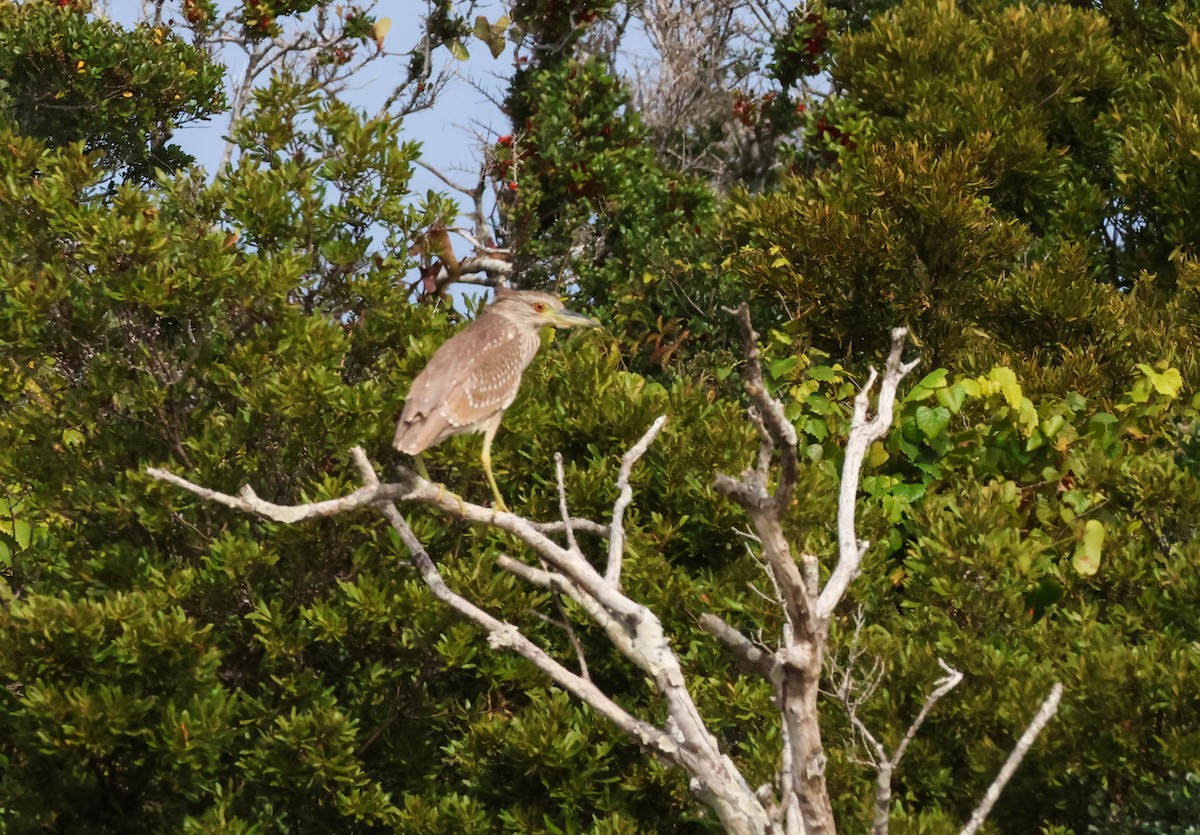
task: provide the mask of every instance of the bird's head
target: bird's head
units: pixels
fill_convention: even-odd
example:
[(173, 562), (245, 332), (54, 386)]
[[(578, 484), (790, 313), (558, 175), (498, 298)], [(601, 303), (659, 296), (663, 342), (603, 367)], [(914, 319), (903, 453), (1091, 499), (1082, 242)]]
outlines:
[(539, 328), (549, 326), (560, 328), (570, 328), (574, 327), (593, 328), (602, 327), (598, 321), (579, 313), (566, 309), (560, 300), (550, 294), (534, 291), (520, 291), (498, 288), (495, 299), (489, 307), (490, 311), (502, 315), (518, 324)]

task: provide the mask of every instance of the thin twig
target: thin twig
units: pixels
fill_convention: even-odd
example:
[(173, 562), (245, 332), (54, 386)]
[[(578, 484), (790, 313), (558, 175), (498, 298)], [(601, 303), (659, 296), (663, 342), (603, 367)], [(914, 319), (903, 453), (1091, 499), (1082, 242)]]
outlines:
[(917, 717), (910, 726), (905, 736), (897, 747), (891, 758), (893, 767), (898, 766), (908, 746), (926, 719), (934, 705), (944, 696), (957, 686), (963, 680), (963, 673), (951, 667), (942, 659), (938, 657), (937, 662), (947, 675), (940, 680), (934, 690), (930, 693)]
[(657, 728), (631, 715), (613, 701), (590, 680), (570, 671), (523, 635), (515, 626), (494, 617), (448, 587), (433, 561), (394, 504), (385, 501), (378, 506), (409, 551), (411, 561), (435, 597), (488, 632), (490, 646), (509, 648), (528, 660), (560, 686), (598, 711), (624, 731), (652, 749), (671, 757), (676, 747), (673, 740)]
[(725, 308), (734, 318), (742, 329), (745, 361), (742, 373), (744, 387), (756, 406), (757, 414), (756, 423), (760, 423), (778, 451), (780, 462), (780, 478), (771, 502), (780, 507), (787, 507), (796, 483), (798, 468), (797, 437), (794, 425), (787, 418), (782, 404), (768, 393), (764, 380), (760, 354), (757, 343), (758, 335), (753, 326), (748, 305), (744, 302), (735, 309)]
[(902, 357), (907, 335), (907, 328), (894, 328), (891, 349), (880, 384), (875, 417), (868, 417), (871, 392), (879, 376), (873, 367), (867, 381), (856, 397), (850, 433), (846, 446), (839, 491), (837, 524), (839, 550), (837, 562), (817, 602), (816, 613), (818, 621), (827, 623), (850, 583), (858, 574), (861, 561), (869, 544), (857, 538), (855, 516), (861, 468), (872, 443), (885, 435), (891, 427), (898, 383), (918, 364), (919, 360), (903, 363)]
[(1062, 683), (1055, 683), (1033, 719), (1012, 750), (994, 781), (989, 787), (979, 806), (972, 815), (968, 823), (961, 831), (960, 835), (973, 835), (983, 823), (1007, 783), (1041, 731), (1057, 711), (1063, 691)]
[(668, 419), (664, 414), (656, 419), (638, 442), (623, 455), (616, 485), (618, 489), (618, 496), (613, 506), (612, 520), (610, 529), (608, 556), (605, 577), (606, 581), (615, 586), (619, 585), (625, 541), (624, 514), (632, 499), (632, 489), (629, 480), (633, 466), (647, 450)]
[(580, 552), (575, 538), (568, 506), (568, 502), (565, 487), (565, 479), (562, 452), (555, 452), (556, 475), (559, 497), (560, 510), (565, 530), (568, 547), (571, 551)]
[(575, 653), (579, 666), (579, 672), (582, 677), (590, 681), (590, 675), (583, 647), (571, 622), (560, 595), (556, 593), (553, 598), (561, 619), (560, 627), (566, 632), (569, 641)]

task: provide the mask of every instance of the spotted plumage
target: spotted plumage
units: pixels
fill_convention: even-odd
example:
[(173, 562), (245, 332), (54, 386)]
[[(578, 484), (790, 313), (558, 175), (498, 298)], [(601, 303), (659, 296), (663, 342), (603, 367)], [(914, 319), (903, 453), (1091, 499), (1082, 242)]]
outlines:
[(490, 468), (490, 444), (505, 410), (514, 402), (524, 372), (540, 348), (540, 333), (543, 327), (597, 327), (595, 320), (567, 310), (556, 298), (545, 293), (499, 289), (493, 302), (477, 318), (441, 345), (412, 384), (397, 426), (393, 445), (402, 452), (417, 455), (445, 438), (464, 433), (484, 432), (484, 443), (481, 459), (499, 508), (504, 505)]

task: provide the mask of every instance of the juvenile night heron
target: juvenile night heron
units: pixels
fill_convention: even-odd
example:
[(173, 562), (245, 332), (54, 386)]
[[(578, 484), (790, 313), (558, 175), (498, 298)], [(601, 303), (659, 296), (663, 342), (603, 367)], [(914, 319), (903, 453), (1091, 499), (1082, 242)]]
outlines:
[(393, 445), (402, 452), (417, 456), (429, 447), (453, 435), (480, 432), (484, 434), (481, 462), (499, 508), (506, 508), (491, 469), (490, 446), (505, 410), (514, 402), (524, 372), (540, 348), (542, 328), (599, 327), (598, 321), (565, 309), (560, 301), (549, 294), (531, 291), (514, 291), (499, 287), (493, 302), (473, 321), (441, 345), (411, 385), (396, 431)]

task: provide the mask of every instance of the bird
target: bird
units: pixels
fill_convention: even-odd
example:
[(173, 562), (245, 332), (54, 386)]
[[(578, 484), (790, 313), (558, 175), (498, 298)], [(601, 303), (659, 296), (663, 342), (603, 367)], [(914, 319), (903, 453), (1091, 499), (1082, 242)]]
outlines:
[(594, 328), (602, 326), (595, 319), (566, 309), (560, 300), (548, 293), (497, 288), (494, 299), (479, 316), (440, 346), (411, 385), (396, 430), (393, 445), (398, 451), (415, 456), (419, 472), (428, 479), (419, 454), (446, 438), (461, 434), (483, 432), (481, 462), (499, 510), (507, 510), (491, 469), (491, 443), (504, 414), (517, 395), (524, 372), (541, 347), (541, 331), (548, 326), (559, 328)]

